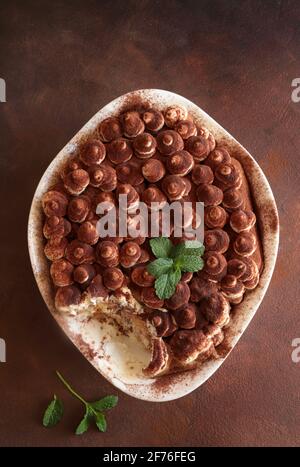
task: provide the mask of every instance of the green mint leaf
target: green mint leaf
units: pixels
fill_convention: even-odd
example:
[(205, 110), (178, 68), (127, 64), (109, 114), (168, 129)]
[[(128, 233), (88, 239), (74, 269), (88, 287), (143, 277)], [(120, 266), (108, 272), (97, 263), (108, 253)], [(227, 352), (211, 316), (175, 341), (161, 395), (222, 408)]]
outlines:
[(200, 256), (195, 256), (183, 255), (178, 258), (180, 265), (181, 270), (187, 272), (196, 272), (202, 269), (204, 265), (204, 261), (203, 260)]
[(107, 428), (106, 418), (105, 420), (105, 415), (102, 413), (100, 412), (96, 414), (95, 419), (96, 424), (100, 432), (105, 432)]
[(202, 256), (204, 252), (205, 248), (204, 247), (200, 242), (196, 241), (186, 241), (177, 245), (172, 248), (171, 256), (175, 259), (182, 255)]
[(97, 411), (109, 410), (116, 406), (118, 402), (118, 397), (113, 395), (109, 395), (111, 396), (107, 396), (97, 401), (90, 403), (91, 407)]
[[(185, 255), (191, 255), (198, 256), (196, 255), (202, 256), (204, 253), (205, 249), (204, 245), (200, 244), (201, 245), (197, 247), (193, 246), (192, 242), (186, 242), (184, 252)], [(196, 242), (194, 243), (198, 243), (200, 242)]]
[(157, 258), (168, 258), (170, 255), (172, 248), (172, 243), (168, 238), (164, 237), (160, 237), (156, 238), (152, 238), (150, 241), (150, 245), (153, 253)]
[(147, 271), (152, 275), (157, 278), (166, 273), (172, 268), (173, 264), (173, 260), (168, 258), (159, 258), (147, 265)]
[(56, 425), (61, 419), (63, 415), (63, 405), (61, 401), (60, 401), (55, 394), (53, 399), (45, 411), (43, 418), (43, 426), (46, 427), (52, 427)]
[(200, 242), (196, 240), (186, 240), (184, 243), (186, 248), (199, 249), (199, 248), (204, 250), (204, 245)]
[(162, 275), (155, 281), (155, 290), (158, 297), (162, 299), (168, 299), (174, 294), (177, 283), (179, 282), (181, 277), (181, 273), (179, 269), (175, 270), (172, 270), (167, 273)]
[(81, 421), (77, 427), (75, 433), (77, 434), (75, 435), (80, 435), (86, 432), (88, 429), (90, 425), (93, 415), (94, 415), (92, 410), (91, 410), (89, 406), (87, 406), (86, 411), (84, 417)]
[(169, 298), (174, 293), (175, 289), (174, 285), (169, 281), (169, 275), (168, 273), (160, 276), (155, 282), (155, 287), (156, 295), (161, 299)]
[(181, 272), (180, 268), (175, 268), (177, 269), (173, 270), (171, 274), (169, 274), (169, 278), (172, 283), (176, 289), (176, 286), (180, 280), (181, 278)]

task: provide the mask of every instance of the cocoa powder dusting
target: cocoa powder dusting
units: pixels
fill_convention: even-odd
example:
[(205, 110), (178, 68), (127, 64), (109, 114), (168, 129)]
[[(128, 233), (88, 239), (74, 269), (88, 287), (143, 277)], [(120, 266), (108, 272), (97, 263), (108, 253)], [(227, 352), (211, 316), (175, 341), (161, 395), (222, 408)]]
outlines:
[(152, 107), (151, 103), (144, 98), (139, 95), (131, 95), (127, 97), (126, 97), (122, 103), (121, 109), (120, 110), (117, 114), (123, 113), (129, 111), (136, 111), (143, 112)]

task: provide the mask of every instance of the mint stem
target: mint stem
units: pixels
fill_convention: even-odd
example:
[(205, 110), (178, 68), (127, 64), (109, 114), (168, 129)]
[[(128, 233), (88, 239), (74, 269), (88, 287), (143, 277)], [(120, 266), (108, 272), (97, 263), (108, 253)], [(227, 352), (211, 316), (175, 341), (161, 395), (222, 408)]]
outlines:
[(69, 384), (57, 370), (56, 373), (58, 377), (60, 380), (69, 391), (70, 392), (79, 400), (86, 406), (88, 405), (87, 401), (84, 400)]

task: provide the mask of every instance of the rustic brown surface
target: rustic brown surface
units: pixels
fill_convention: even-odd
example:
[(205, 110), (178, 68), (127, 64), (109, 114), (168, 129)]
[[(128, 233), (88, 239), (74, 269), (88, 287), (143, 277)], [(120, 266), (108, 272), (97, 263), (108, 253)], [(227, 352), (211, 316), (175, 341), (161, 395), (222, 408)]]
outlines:
[[(1, 76), (7, 82), (7, 103), (0, 105), (0, 172), (1, 220), (0, 243), (1, 252), (0, 335), (7, 343), (7, 364), (0, 363), (0, 445), (55, 445), (110, 446), (167, 445), (171, 446), (282, 445), (300, 445), (300, 365), (291, 361), (291, 339), (300, 336), (299, 246), (300, 194), (299, 182), (300, 104), (291, 102), (291, 81), (300, 75), (300, 9), (298, 1), (244, 1), (240, 2), (184, 1), (97, 1), (65, 2), (57, 0), (41, 2), (1, 2), (0, 37)], [(59, 150), (96, 111), (113, 98), (130, 90), (147, 87), (167, 89), (183, 95), (197, 103), (235, 136), (254, 156), (266, 173), (277, 200), (281, 224), (280, 254), (271, 285), (260, 309), (238, 346), (218, 372), (204, 386), (183, 399), (157, 405), (135, 400), (119, 392), (120, 404), (108, 415), (109, 429), (105, 435), (92, 431), (83, 437), (77, 437), (71, 433), (80, 416), (80, 407), (63, 389), (53, 373), (57, 367), (89, 398), (118, 392), (91, 367), (61, 332), (47, 311), (34, 282), (27, 253), (26, 232), (27, 217), (34, 189), (46, 167)], [(64, 421), (51, 431), (41, 427), (41, 414), (53, 392), (61, 394), (65, 400), (67, 409)]]

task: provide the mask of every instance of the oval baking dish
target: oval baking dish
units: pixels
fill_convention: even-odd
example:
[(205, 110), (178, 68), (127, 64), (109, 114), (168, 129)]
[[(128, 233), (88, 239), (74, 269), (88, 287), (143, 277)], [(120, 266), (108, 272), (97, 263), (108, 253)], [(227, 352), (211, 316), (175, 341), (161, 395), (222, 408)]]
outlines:
[[(66, 334), (92, 365), (108, 380), (119, 389), (134, 397), (150, 401), (167, 401), (184, 396), (203, 384), (221, 365), (234, 347), (245, 330), (256, 312), (265, 294), (271, 279), (276, 260), (279, 240), (279, 227), (277, 209), (273, 194), (264, 173), (251, 155), (223, 128), (199, 107), (183, 97), (165, 90), (148, 89), (131, 92), (115, 99), (100, 110), (72, 139), (53, 160), (43, 175), (34, 194), (29, 217), (28, 230), (28, 243), (31, 262), (35, 278), (44, 300), (50, 312)], [(111, 326), (93, 319), (85, 322), (78, 317), (56, 312), (54, 301), (54, 295), (49, 273), (49, 264), (43, 252), (44, 241), (43, 236), (43, 215), (41, 207), (41, 197), (55, 182), (60, 169), (70, 155), (75, 153), (80, 144), (94, 135), (99, 124), (105, 118), (119, 114), (122, 110), (143, 103), (161, 110), (171, 105), (177, 104), (185, 106), (198, 124), (207, 127), (214, 135), (217, 140), (226, 146), (243, 167), (249, 183), (257, 215), (263, 253), (264, 266), (258, 286), (253, 290), (246, 293), (242, 302), (235, 306), (230, 325), (226, 333), (226, 349), (222, 358), (206, 361), (200, 368), (150, 379), (138, 374), (149, 358), (149, 354), (139, 341), (121, 335)], [(128, 364), (132, 370), (128, 372)]]

